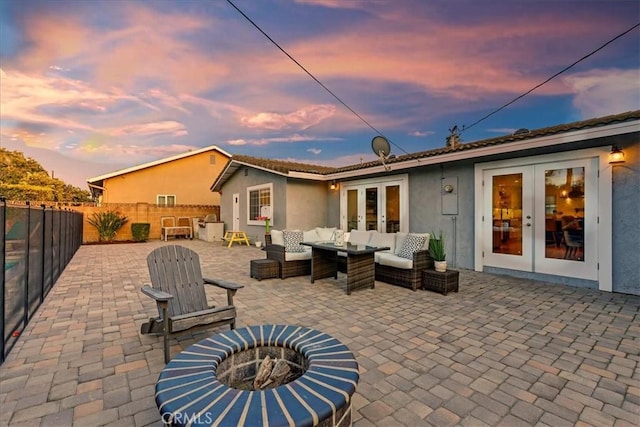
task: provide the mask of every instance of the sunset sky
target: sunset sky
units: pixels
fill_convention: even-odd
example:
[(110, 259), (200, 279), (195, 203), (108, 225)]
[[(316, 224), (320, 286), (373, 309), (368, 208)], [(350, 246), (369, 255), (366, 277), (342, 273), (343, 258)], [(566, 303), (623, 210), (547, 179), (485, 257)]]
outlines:
[(234, 0), (234, 4), (303, 66), (370, 125), (361, 120), (296, 65), (225, 0), (141, 1), (111, 0), (0, 0), (0, 147), (26, 153), (63, 181), (86, 189), (87, 178), (212, 145), (231, 153), (338, 166), (374, 159), (370, 143), (378, 130), (392, 141), (392, 152), (397, 155), (441, 147), (452, 126), (469, 127), (462, 134), (463, 143), (508, 134), (521, 127), (532, 129), (640, 109), (640, 32), (637, 28), (517, 102), (475, 125), (469, 126), (640, 22), (640, 3), (636, 0), (498, 0)]

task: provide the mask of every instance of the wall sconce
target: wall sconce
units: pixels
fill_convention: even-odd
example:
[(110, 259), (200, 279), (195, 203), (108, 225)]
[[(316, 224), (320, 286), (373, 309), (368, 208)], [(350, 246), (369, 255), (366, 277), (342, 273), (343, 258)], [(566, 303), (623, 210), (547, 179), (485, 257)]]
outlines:
[(335, 180), (331, 181), (330, 185), (330, 189), (332, 190), (336, 190), (338, 186)]
[(612, 146), (612, 150), (609, 154), (609, 164), (620, 164), (625, 162), (624, 155), (624, 153), (616, 146)]

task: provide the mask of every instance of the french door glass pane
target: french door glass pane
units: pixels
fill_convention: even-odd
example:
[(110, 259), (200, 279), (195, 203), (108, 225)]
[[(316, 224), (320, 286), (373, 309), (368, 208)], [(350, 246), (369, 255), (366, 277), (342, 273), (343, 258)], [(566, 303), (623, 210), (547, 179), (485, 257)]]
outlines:
[(493, 176), (492, 189), (492, 201), (493, 239), (492, 245), (493, 253), (516, 255), (522, 256), (522, 184), (523, 176), (521, 172), (516, 174), (500, 175)]
[(372, 188), (368, 188), (365, 190), (366, 198), (366, 230), (378, 230), (378, 190), (377, 186)]
[(545, 258), (563, 259), (584, 262), (584, 217), (585, 195), (585, 168), (581, 167), (545, 170)]
[(400, 185), (385, 186), (386, 194), (386, 233), (394, 233), (400, 230)]
[(358, 229), (358, 216), (359, 218), (358, 209), (358, 189), (347, 190), (347, 231), (356, 230)]

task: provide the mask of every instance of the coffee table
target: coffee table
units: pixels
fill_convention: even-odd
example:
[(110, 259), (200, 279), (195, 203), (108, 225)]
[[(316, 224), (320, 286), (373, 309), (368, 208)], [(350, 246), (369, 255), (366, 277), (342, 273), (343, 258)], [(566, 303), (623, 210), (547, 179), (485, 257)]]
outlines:
[(312, 247), (311, 278), (311, 283), (318, 279), (333, 277), (337, 280), (338, 272), (338, 252), (342, 252), (346, 253), (347, 263), (347, 294), (350, 295), (352, 290), (370, 287), (372, 290), (375, 286), (375, 264), (374, 255), (376, 251), (388, 250), (390, 247), (379, 247), (346, 243), (342, 246), (337, 246), (332, 242), (304, 242), (301, 244)]

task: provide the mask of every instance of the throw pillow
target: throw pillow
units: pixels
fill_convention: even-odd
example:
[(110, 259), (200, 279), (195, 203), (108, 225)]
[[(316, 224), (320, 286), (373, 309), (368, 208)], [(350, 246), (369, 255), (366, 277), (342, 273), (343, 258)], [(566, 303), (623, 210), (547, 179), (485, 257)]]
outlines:
[(423, 245), (425, 240), (425, 236), (417, 234), (409, 233), (404, 241), (400, 250), (398, 256), (409, 259), (413, 259), (413, 253), (420, 250)]
[(283, 233), (284, 240), (285, 252), (305, 252), (305, 247), (300, 244), (303, 242), (303, 231), (292, 231), (284, 230)]

